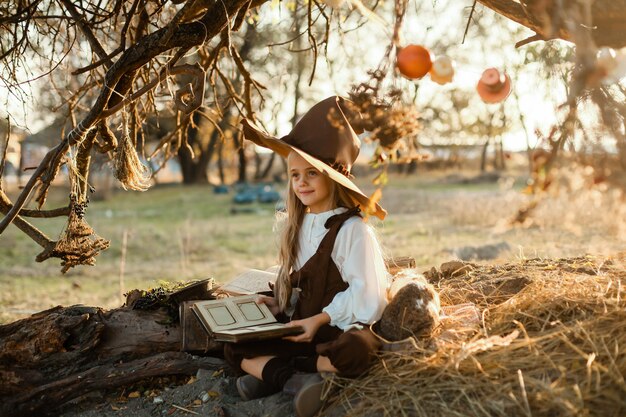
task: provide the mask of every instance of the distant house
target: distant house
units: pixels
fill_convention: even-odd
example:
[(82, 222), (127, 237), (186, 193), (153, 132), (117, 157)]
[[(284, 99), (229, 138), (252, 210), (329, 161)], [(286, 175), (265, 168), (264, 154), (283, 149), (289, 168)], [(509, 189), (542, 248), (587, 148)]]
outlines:
[[(6, 124), (0, 122), (0, 155), (5, 154), (5, 161), (3, 175), (4, 180), (12, 180), (18, 172), (19, 168), (21, 151), (21, 143), (26, 135), (26, 132), (19, 128), (11, 127), (10, 136), (7, 143), (6, 138), (8, 131)], [(5, 144), (6, 142), (6, 149), (4, 149)]]
[(38, 166), (41, 161), (49, 150), (55, 147), (62, 141), (64, 132), (68, 131), (72, 128), (70, 124), (61, 119), (59, 119), (36, 133), (26, 136), (21, 142), (21, 147), (22, 169), (31, 169)]
[[(25, 133), (22, 131), (12, 131), (8, 141), (6, 152), (5, 161), (4, 173), (11, 174), (15, 174), (19, 166), (21, 150), (20, 149), (20, 143), (23, 139), (25, 137)], [(2, 132), (0, 135), (6, 137), (6, 132)]]

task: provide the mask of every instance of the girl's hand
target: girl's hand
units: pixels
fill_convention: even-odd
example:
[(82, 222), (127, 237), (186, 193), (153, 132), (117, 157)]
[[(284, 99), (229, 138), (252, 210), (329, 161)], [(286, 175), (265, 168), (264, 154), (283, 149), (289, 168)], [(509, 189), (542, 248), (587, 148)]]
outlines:
[(294, 336), (283, 337), (284, 339), (289, 341), (296, 342), (311, 342), (315, 335), (318, 330), (322, 325), (330, 323), (330, 318), (327, 313), (324, 312), (305, 319), (299, 320), (294, 320), (286, 324), (289, 326), (296, 326), (298, 325), (304, 328), (304, 333)]
[(263, 295), (257, 295), (256, 302), (258, 304), (263, 304), (267, 305), (271, 313), (275, 316), (279, 314), (280, 312), (280, 308), (278, 302), (276, 298)]

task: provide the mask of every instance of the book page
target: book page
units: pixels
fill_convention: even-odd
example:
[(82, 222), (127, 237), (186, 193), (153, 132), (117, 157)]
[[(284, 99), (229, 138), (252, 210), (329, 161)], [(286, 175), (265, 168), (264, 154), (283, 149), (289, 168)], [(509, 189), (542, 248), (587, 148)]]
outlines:
[(215, 300), (199, 301), (194, 304), (194, 310), (200, 315), (207, 326), (215, 333), (225, 330), (269, 323), (275, 323), (276, 320), (265, 304), (256, 304), (256, 295), (248, 295)]
[(223, 285), (219, 289), (222, 291), (232, 294), (244, 295), (245, 294), (251, 294), (268, 291), (270, 290), (268, 283), (276, 281), (277, 273), (270, 271), (265, 271), (257, 269), (250, 269), (236, 276), (234, 279)]
[(217, 326), (226, 326), (238, 323), (231, 311), (224, 305), (217, 305), (215, 306), (205, 306), (206, 310), (211, 317), (213, 319)]
[(260, 309), (258, 304), (254, 301), (245, 301), (247, 302), (236, 303), (236, 307), (237, 306), (244, 317), (248, 322), (254, 322), (260, 320), (262, 320), (266, 317)]

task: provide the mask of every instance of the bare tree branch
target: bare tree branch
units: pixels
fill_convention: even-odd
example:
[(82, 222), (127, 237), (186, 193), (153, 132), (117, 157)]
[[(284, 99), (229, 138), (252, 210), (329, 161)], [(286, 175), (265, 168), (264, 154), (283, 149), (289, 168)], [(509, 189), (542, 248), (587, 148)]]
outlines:
[(87, 22), (85, 21), (84, 17), (80, 15), (72, 3), (68, 0), (61, 0), (62, 4), (64, 5), (79, 27), (89, 42), (91, 46), (93, 51), (97, 54), (100, 59), (106, 61), (105, 64), (108, 68), (110, 65), (110, 60), (107, 60), (107, 54), (102, 46), (93, 33)]
[[(17, 214), (14, 218), (12, 223), (21, 230), (35, 242), (45, 249), (54, 247), (55, 242), (48, 238), (45, 234), (18, 215)], [(11, 207), (10, 201), (1, 189), (0, 192), (0, 211), (4, 214), (8, 214)]]
[[(15, 203), (0, 223), (0, 235), (9, 224), (15, 219), (33, 188), (45, 171), (50, 174), (46, 181), (47, 187), (56, 174), (62, 158), (69, 146), (82, 141), (86, 133), (90, 130), (101, 120), (112, 115), (111, 109), (120, 110), (123, 106), (116, 107), (117, 103), (121, 101), (131, 87), (135, 72), (156, 57), (169, 50), (176, 48), (188, 48), (199, 45), (218, 34), (230, 24), (229, 16), (236, 16), (238, 12), (244, 5), (248, 8), (248, 2), (244, 0), (233, 0), (227, 3), (213, 4), (207, 10), (199, 21), (178, 25), (173, 32), (169, 26), (146, 36), (139, 40), (122, 54), (118, 60), (108, 70), (104, 78), (104, 84), (93, 106), (80, 123), (66, 135), (61, 143), (47, 154), (18, 197)], [(251, 4), (254, 6), (261, 4), (266, 0), (259, 0)], [(100, 48), (101, 58), (106, 56), (104, 50)], [(117, 90), (117, 97), (111, 94)], [(46, 201), (41, 199), (40, 204)], [(150, 90), (146, 89), (143, 94)]]

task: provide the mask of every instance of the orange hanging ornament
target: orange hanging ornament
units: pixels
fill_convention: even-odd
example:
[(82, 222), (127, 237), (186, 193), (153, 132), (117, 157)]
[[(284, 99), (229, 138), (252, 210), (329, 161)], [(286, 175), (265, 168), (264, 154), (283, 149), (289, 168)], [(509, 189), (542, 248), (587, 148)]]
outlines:
[(396, 64), (400, 72), (406, 77), (410, 79), (419, 79), (426, 75), (430, 70), (432, 66), (432, 57), (430, 51), (421, 45), (415, 45), (411, 44), (406, 46), (398, 51)]
[(484, 102), (489, 103), (498, 103), (507, 98), (511, 91), (511, 79), (506, 73), (498, 71), (496, 68), (487, 68), (482, 74), (476, 88), (479, 95)]
[(430, 73), (431, 80), (441, 85), (451, 82), (454, 76), (454, 64), (451, 58), (445, 55), (441, 55), (436, 58), (429, 73)]

